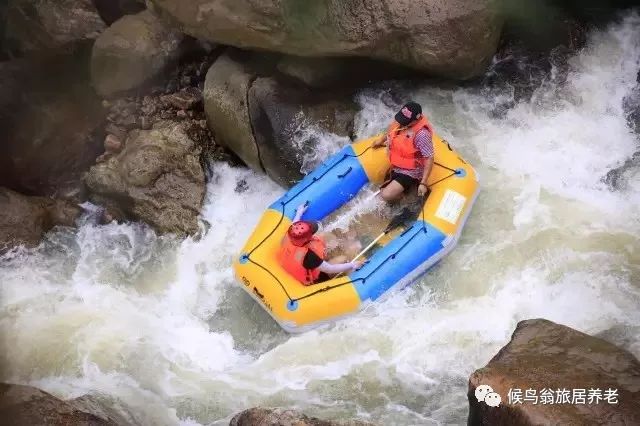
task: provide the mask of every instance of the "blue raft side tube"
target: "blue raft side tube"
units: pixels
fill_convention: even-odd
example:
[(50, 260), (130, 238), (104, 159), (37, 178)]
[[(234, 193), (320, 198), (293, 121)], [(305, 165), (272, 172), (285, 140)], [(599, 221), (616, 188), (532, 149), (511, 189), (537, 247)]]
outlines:
[(291, 220), (295, 215), (296, 208), (307, 201), (311, 202), (304, 216), (305, 219), (317, 221), (321, 220), (351, 200), (369, 181), (368, 176), (350, 144), (330, 157), (272, 204), (268, 207), (282, 213), (284, 205), (284, 215)]
[(419, 220), (409, 228), (378, 251), (367, 261), (363, 267), (348, 276), (353, 282), (361, 301), (375, 300), (400, 281), (409, 277), (415, 278), (427, 271), (426, 267), (417, 275), (412, 277), (412, 273), (435, 257), (440, 251), (444, 250), (443, 243), (447, 236), (429, 223)]

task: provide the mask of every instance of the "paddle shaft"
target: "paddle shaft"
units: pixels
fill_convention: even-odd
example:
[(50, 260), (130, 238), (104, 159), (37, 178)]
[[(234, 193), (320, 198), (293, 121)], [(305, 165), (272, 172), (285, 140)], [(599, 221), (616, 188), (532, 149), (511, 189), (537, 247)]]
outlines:
[[(370, 250), (380, 239), (386, 235), (389, 231), (385, 231), (378, 236), (365, 248), (358, 254), (353, 258), (351, 262), (354, 262), (359, 258)], [(334, 277), (336, 278), (342, 276), (345, 272), (341, 272)]]
[(377, 237), (365, 248), (358, 254), (353, 258), (351, 262), (355, 261), (371, 249), (382, 237), (388, 233), (387, 231), (386, 231), (382, 233)]

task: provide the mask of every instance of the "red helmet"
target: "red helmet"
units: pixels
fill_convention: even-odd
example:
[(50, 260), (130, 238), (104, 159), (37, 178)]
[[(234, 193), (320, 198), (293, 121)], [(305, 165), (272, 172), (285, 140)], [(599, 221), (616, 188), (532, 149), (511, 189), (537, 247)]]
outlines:
[(290, 226), (288, 231), (288, 235), (291, 241), (294, 245), (301, 246), (305, 244), (310, 241), (313, 235), (318, 229), (318, 224), (315, 222), (301, 221), (297, 221)]

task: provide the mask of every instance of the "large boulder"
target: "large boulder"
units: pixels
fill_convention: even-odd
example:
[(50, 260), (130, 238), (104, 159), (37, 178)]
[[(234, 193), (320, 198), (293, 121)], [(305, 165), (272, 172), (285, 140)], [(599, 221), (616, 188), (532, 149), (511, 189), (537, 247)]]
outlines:
[(216, 138), (216, 142), (232, 150), (249, 166), (257, 171), (265, 171), (270, 177), (283, 186), (289, 186), (301, 178), (304, 157), (315, 149), (314, 132), (299, 132), (305, 128), (347, 137), (351, 134), (353, 119), (357, 110), (351, 91), (313, 91), (303, 86), (288, 84), (277, 78), (259, 75), (256, 67), (251, 62), (225, 53), (209, 69), (205, 83), (204, 100), (208, 123)]
[(43, 234), (56, 225), (72, 226), (81, 212), (80, 208), (66, 201), (52, 199), (44, 197), (28, 197), (5, 188), (0, 187), (0, 252), (17, 245), (34, 246), (38, 244)]
[(229, 423), (230, 426), (275, 426), (273, 425), (293, 426), (374, 426), (370, 423), (355, 421), (328, 421), (313, 417), (309, 417), (297, 411), (277, 408), (264, 408), (259, 407), (248, 409), (235, 415)]
[[(601, 425), (625, 425), (640, 424), (640, 362), (630, 353), (610, 343), (547, 320), (537, 319), (523, 321), (518, 324), (510, 342), (498, 352), (485, 367), (475, 371), (470, 377), (468, 397), (470, 408), (468, 425), (538, 425), (547, 424), (580, 425), (586, 424)], [(498, 406), (491, 406), (475, 397), (475, 391), (481, 385), (488, 385), (502, 398)], [(530, 392), (527, 398), (527, 388), (536, 392)], [(499, 402), (494, 395), (491, 401)]]
[(249, 89), (256, 77), (254, 72), (247, 66), (231, 58), (228, 54), (224, 54), (213, 63), (206, 75), (204, 90), (204, 106), (209, 126), (213, 131), (217, 142), (233, 151), (250, 167), (255, 170), (263, 171), (257, 144), (254, 137), (249, 114), (248, 97)]
[(107, 27), (99, 15), (91, 0), (9, 0), (6, 11), (6, 17), (5, 38), (6, 48), (12, 56), (20, 56), (30, 52), (55, 50), (69, 45), (73, 43), (95, 38)]
[(277, 63), (277, 70), (286, 79), (315, 88), (344, 88), (357, 86), (370, 81), (410, 78), (419, 76), (419, 72), (382, 61), (365, 58), (341, 57), (306, 57), (287, 55), (282, 55)]
[(92, 0), (93, 3), (99, 14), (106, 24), (110, 25), (116, 21), (124, 15), (135, 14), (145, 10), (146, 5), (144, 0)]
[(98, 134), (104, 120), (105, 112), (99, 99), (90, 88), (85, 64), (89, 53), (78, 50), (77, 54), (30, 57), (0, 63), (0, 127), (2, 131), (0, 138), (0, 184), (29, 195), (45, 195), (70, 196), (78, 195), (82, 188), (80, 177), (89, 167), (100, 152), (103, 136)]
[(262, 49), (302, 56), (356, 56), (380, 59), (428, 72), (455, 78), (468, 78), (482, 73), (496, 50), (502, 26), (501, 16), (494, 10), (494, 0), (450, 0), (446, 2), (439, 0), (325, 0), (311, 1), (289, 0), (194, 0), (187, 2), (180, 0), (151, 0), (156, 10), (168, 19), (180, 25), (186, 33), (201, 39), (242, 48)]
[(168, 64), (177, 59), (180, 53), (182, 35), (174, 29), (161, 22), (149, 9), (137, 14), (124, 16), (107, 29), (96, 41), (94, 45), (91, 60), (91, 76), (93, 85), (98, 93), (105, 97), (137, 88), (157, 75), (166, 68)]
[(172, 121), (162, 121), (155, 124), (151, 130), (133, 130), (129, 134), (122, 152), (91, 168), (85, 180), (90, 192), (91, 200), (106, 207), (108, 211), (116, 217), (124, 217), (145, 222), (161, 233), (193, 234), (198, 230), (197, 219), (205, 193), (205, 177), (200, 161), (201, 148), (189, 137), (185, 125)]
[[(301, 87), (291, 87), (271, 77), (261, 77), (254, 81), (249, 91), (249, 111), (254, 137), (259, 149), (261, 163), (267, 174), (282, 186), (289, 187), (302, 178), (303, 174), (304, 158), (311, 156), (317, 149), (318, 137), (314, 134), (314, 130), (346, 137), (352, 133), (354, 117), (357, 109), (350, 93), (342, 93), (338, 91), (314, 91)], [(315, 127), (311, 132), (300, 131), (302, 126)]]
[(347, 59), (334, 57), (328, 58), (323, 57), (319, 58), (311, 58), (287, 55), (283, 55), (282, 59), (278, 62), (277, 67), (280, 72), (286, 76), (295, 80), (305, 85), (318, 88), (331, 86), (339, 84), (343, 80), (355, 74), (350, 72), (346, 63)]
[(10, 426), (22, 426), (26, 425), (37, 426), (43, 425), (52, 426), (82, 425), (101, 426), (116, 426), (118, 423), (110, 418), (102, 411), (97, 411), (95, 406), (91, 406), (79, 400), (63, 401), (46, 392), (33, 387), (13, 384), (0, 383), (0, 416), (3, 420), (3, 425)]

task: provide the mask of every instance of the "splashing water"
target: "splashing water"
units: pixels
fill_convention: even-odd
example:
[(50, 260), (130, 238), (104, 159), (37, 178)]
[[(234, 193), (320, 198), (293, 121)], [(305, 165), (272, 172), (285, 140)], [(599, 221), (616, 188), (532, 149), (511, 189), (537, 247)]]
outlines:
[[(0, 259), (1, 292), (2, 380), (35, 385), (64, 398), (86, 395), (113, 409), (130, 423), (162, 425), (225, 424), (233, 413), (254, 405), (287, 406), (327, 418), (360, 418), (388, 425), (465, 423), (467, 412), (466, 389), (469, 373), (482, 366), (506, 343), (518, 320), (542, 317), (608, 338), (640, 357), (640, 185), (636, 181), (615, 192), (602, 183), (602, 176), (638, 151), (638, 137), (629, 130), (622, 107), (623, 98), (633, 90), (640, 62), (640, 19), (635, 14), (605, 31), (592, 34), (588, 46), (570, 60), (568, 75), (559, 83), (550, 75), (527, 100), (515, 101), (502, 115), (493, 112), (513, 94), (509, 89), (412, 87), (407, 94), (419, 101), (439, 131), (481, 172), (483, 189), (457, 248), (417, 284), (343, 322), (298, 336), (287, 336), (235, 283), (230, 265), (266, 206), (283, 191), (264, 176), (216, 163), (202, 216), (213, 226), (200, 240), (158, 236), (140, 224), (96, 226), (89, 213), (78, 230), (57, 229), (36, 250), (17, 249)], [(384, 91), (371, 89), (358, 96), (362, 108), (356, 120), (356, 134), (363, 138), (381, 130), (397, 106)], [(319, 134), (320, 157), (307, 157), (304, 167), (311, 167), (345, 141)]]

